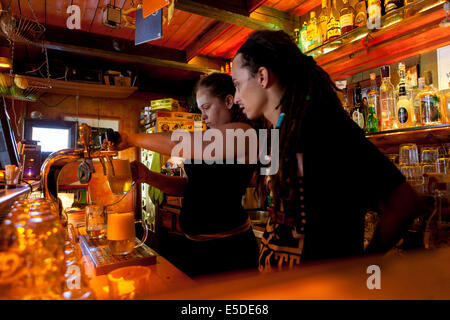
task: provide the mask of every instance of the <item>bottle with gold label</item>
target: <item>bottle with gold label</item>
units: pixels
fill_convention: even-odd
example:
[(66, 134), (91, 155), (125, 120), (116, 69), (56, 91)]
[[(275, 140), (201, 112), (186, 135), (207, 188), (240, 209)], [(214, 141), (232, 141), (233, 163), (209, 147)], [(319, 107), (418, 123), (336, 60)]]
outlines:
[(341, 35), (343, 35), (348, 32), (354, 29), (354, 24), (355, 12), (352, 6), (350, 6), (349, 1), (350, 0), (343, 0), (343, 6), (340, 11), (340, 23)]
[(381, 27), (381, 18), (382, 14), (381, 1), (379, 0), (368, 0), (368, 11), (367, 28), (370, 30), (376, 29), (380, 29)]
[(332, 0), (332, 5), (327, 25), (327, 37), (328, 41), (331, 41), (337, 38), (341, 35), (339, 19), (339, 14), (336, 8), (336, 0)]
[(310, 20), (307, 27), (307, 38), (309, 43), (308, 50), (312, 50), (318, 46), (319, 46), (319, 40), (318, 25), (316, 16), (314, 11), (310, 11)]
[(357, 2), (355, 6), (355, 16), (354, 23), (355, 27), (357, 27), (366, 26), (367, 22), (367, 11), (366, 2), (365, 0), (361, 0)]
[(322, 0), (322, 10), (319, 16), (319, 32), (321, 39), (321, 44), (325, 44), (327, 41), (327, 25), (329, 16), (328, 9), (328, 5), (327, 0)]
[(410, 100), (407, 95), (405, 78), (406, 74), (405, 70), (405, 66), (403, 63), (399, 63), (399, 75), (400, 79), (399, 86), (399, 97), (397, 103), (397, 112), (398, 128), (407, 128), (413, 126), (413, 118), (414, 112), (413, 107)]

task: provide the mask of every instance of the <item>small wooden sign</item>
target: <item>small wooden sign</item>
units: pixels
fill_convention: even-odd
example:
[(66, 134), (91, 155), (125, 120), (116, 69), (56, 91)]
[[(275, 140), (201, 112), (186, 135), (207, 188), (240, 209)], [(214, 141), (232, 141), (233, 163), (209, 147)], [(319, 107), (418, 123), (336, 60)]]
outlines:
[[(150, 248), (144, 244), (140, 247), (136, 249), (130, 254), (122, 256), (113, 256), (107, 244), (107, 240), (95, 240), (91, 239), (86, 235), (80, 235), (80, 246), (85, 256), (89, 257), (95, 269), (95, 276), (106, 274), (115, 269), (127, 266), (146, 266), (156, 264), (156, 253), (152, 252)], [(138, 243), (138, 239), (136, 239), (136, 243)]]

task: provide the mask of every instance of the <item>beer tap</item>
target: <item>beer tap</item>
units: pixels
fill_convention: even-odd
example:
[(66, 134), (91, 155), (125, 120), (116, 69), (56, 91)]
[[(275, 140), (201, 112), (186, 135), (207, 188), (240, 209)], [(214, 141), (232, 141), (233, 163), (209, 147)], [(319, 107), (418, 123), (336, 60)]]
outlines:
[(62, 212), (62, 204), (57, 195), (59, 174), (62, 168), (67, 164), (81, 159), (82, 161), (78, 168), (78, 178), (81, 183), (85, 184), (89, 182), (94, 171), (93, 159), (99, 159), (102, 166), (104, 175), (107, 175), (107, 162), (111, 169), (111, 173), (114, 177), (115, 173), (113, 165), (112, 158), (118, 156), (118, 152), (115, 148), (115, 145), (118, 140), (119, 134), (111, 129), (107, 130), (105, 138), (101, 143), (101, 149), (94, 149), (92, 142), (92, 128), (84, 123), (79, 126), (80, 141), (84, 148), (74, 149), (65, 149), (52, 153), (44, 162), (41, 168), (42, 175), (41, 182), (43, 192), (46, 199), (51, 200), (58, 204), (60, 215)]

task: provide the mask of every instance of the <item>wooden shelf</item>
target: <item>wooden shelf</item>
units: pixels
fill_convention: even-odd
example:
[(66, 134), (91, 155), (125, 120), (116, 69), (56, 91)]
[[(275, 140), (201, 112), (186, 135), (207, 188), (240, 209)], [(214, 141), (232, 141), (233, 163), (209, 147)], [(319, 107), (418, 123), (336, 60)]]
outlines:
[(450, 44), (450, 27), (439, 27), (440, 22), (446, 17), (443, 8), (444, 0), (419, 0), (407, 6), (394, 11), (383, 17), (381, 29), (369, 30), (366, 26), (357, 28), (332, 42), (328, 43), (306, 53), (313, 56), (319, 65), (335, 80), (368, 70), (386, 64), (392, 63), (408, 57), (433, 50)]
[(127, 87), (98, 84), (85, 83), (79, 82), (58, 80), (25, 76), (21, 76), (31, 82), (41, 84), (40, 92), (45, 92), (66, 95), (76, 95), (94, 97), (112, 98), (121, 99), (127, 98), (137, 90), (137, 87)]
[(407, 143), (414, 143), (418, 145), (445, 144), (444, 143), (450, 142), (450, 124), (445, 124), (443, 125), (425, 127), (420, 127), (397, 130), (368, 134), (366, 137), (384, 153), (398, 153), (400, 144)]

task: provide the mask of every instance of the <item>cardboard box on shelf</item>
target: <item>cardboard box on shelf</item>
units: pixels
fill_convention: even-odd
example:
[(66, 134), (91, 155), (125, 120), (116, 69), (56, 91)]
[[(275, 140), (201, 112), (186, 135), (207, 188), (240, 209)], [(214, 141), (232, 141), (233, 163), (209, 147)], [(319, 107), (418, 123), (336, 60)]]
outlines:
[(171, 98), (165, 98), (167, 99), (152, 100), (150, 104), (152, 110), (162, 110), (177, 111), (181, 111), (180, 103), (176, 100)]

